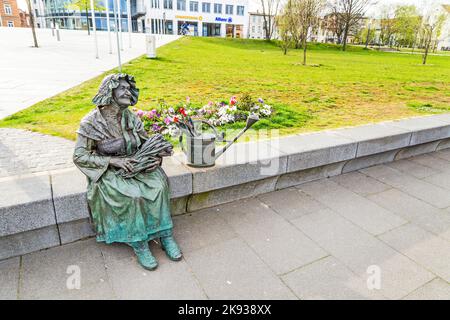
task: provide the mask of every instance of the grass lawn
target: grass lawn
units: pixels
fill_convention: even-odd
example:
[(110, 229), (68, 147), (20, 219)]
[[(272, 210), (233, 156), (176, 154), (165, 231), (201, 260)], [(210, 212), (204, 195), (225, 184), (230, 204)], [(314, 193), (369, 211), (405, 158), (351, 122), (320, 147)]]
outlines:
[[(255, 98), (261, 97), (275, 107), (276, 113), (269, 119), (265, 119), (256, 124), (255, 128), (279, 128), (282, 134), (286, 134), (361, 124), (418, 115), (450, 111), (450, 56), (430, 56), (426, 66), (421, 65), (421, 56), (379, 52), (350, 47), (349, 52), (343, 52), (331, 45), (312, 45), (308, 55), (309, 66), (300, 65), (301, 50), (292, 50), (285, 56), (276, 44), (253, 40), (185, 37), (158, 49), (158, 59), (152, 60), (141, 57), (125, 65), (123, 71), (135, 75), (140, 91), (138, 108), (149, 109), (157, 105), (159, 98), (174, 104), (190, 96), (192, 103), (200, 106), (211, 100), (228, 100), (230, 96), (248, 93)], [(0, 121), (0, 127), (10, 127), (23, 128), (73, 139), (80, 120), (93, 106), (91, 102), (104, 74)], [(237, 128), (243, 124), (234, 124)]]

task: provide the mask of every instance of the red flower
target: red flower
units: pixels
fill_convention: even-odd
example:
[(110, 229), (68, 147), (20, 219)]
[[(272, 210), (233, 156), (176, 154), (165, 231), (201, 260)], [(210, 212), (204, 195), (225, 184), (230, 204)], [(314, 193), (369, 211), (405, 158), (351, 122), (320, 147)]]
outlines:
[(185, 118), (187, 115), (184, 108), (180, 108), (179, 111)]
[(230, 101), (230, 105), (232, 105), (232, 106), (236, 104), (237, 102), (237, 100), (235, 96), (231, 97)]
[(174, 122), (177, 123), (179, 122), (178, 116), (177, 118), (176, 115), (173, 119)]

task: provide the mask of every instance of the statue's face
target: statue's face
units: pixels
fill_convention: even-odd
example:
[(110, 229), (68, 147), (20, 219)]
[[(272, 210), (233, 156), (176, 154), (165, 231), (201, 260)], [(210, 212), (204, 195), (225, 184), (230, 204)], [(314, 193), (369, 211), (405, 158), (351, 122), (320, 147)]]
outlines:
[(132, 96), (130, 90), (130, 84), (125, 80), (120, 78), (119, 82), (119, 86), (113, 90), (113, 97), (114, 99), (120, 106), (125, 108), (131, 105), (131, 98)]

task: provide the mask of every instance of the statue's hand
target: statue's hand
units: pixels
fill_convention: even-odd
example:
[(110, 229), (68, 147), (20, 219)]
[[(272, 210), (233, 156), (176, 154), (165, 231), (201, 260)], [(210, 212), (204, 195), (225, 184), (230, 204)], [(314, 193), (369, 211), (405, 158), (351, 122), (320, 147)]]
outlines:
[(150, 172), (157, 168), (158, 166), (159, 168), (162, 164), (162, 158), (158, 157), (153, 164), (145, 169), (145, 172)]
[(128, 172), (132, 172), (133, 170), (133, 163), (138, 163), (138, 161), (134, 159), (128, 158), (122, 158), (112, 157), (110, 160), (109, 164), (114, 167), (123, 169)]

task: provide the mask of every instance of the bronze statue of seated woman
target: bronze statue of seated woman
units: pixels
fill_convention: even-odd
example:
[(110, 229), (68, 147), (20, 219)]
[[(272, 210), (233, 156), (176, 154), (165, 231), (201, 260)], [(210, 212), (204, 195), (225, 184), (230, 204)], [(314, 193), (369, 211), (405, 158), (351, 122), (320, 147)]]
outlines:
[(171, 217), (168, 179), (161, 167), (162, 157), (172, 154), (172, 146), (159, 135), (149, 137), (140, 120), (128, 107), (137, 103), (139, 91), (132, 76), (125, 74), (113, 74), (104, 78), (97, 94), (93, 99), (96, 108), (83, 118), (77, 131), (78, 136), (73, 157), (74, 163), (88, 177), (87, 198), (97, 234), (97, 241), (109, 244), (115, 242), (126, 243), (133, 248), (141, 265), (150, 271), (157, 267), (157, 262), (149, 248), (148, 241), (160, 238), (161, 245), (170, 259), (177, 261), (182, 258), (182, 254), (172, 235), (173, 226)]

